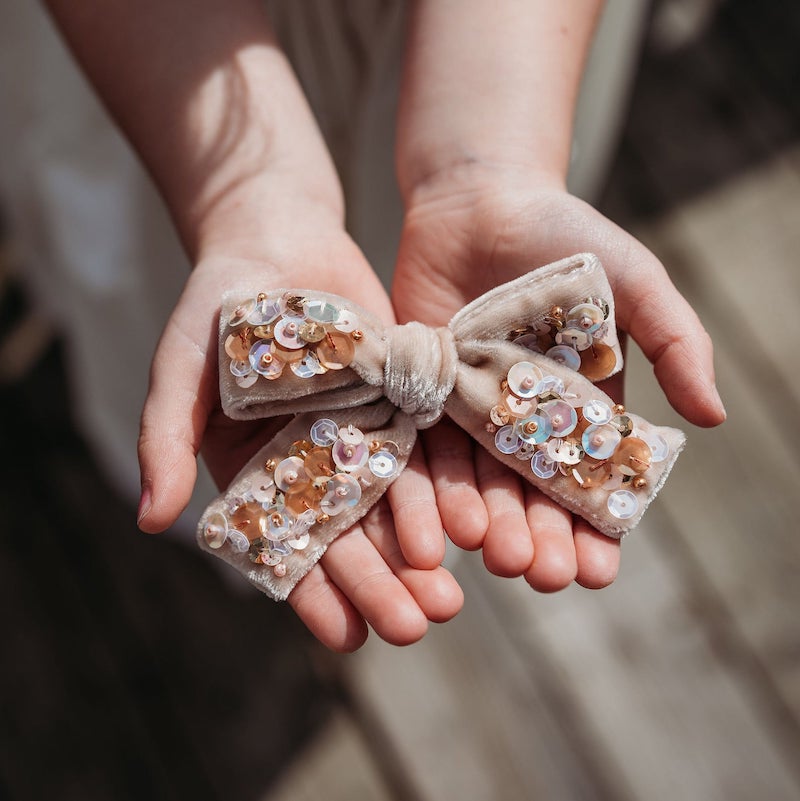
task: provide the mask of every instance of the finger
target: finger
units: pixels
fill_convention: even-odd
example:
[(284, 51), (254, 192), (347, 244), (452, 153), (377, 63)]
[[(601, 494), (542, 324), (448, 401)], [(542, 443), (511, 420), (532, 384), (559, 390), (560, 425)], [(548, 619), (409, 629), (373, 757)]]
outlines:
[(300, 581), (290, 594), (287, 600), (298, 616), (317, 639), (328, 648), (337, 652), (346, 653), (355, 651), (366, 641), (368, 634), (367, 625), (363, 618), (327, 574), (322, 565), (318, 564)]
[(526, 490), (527, 518), (534, 544), (534, 557), (524, 577), (531, 587), (541, 592), (553, 592), (563, 589), (573, 581), (577, 574), (577, 561), (573, 536), (573, 523), (571, 514), (532, 486)]
[(421, 443), (417, 442), (405, 469), (389, 488), (386, 496), (394, 518), (392, 527), (407, 562), (417, 568), (425, 570), (434, 568), (441, 564), (445, 553), (445, 541), (433, 487), (426, 465)]
[(690, 422), (703, 426), (714, 426), (724, 421), (726, 414), (715, 385), (712, 342), (694, 310), (676, 289), (660, 262), (648, 253), (638, 261), (628, 265), (620, 275), (615, 290), (617, 314), (620, 326), (631, 334), (653, 365), (656, 377), (674, 408)]
[(444, 527), (449, 537), (458, 547), (476, 551), (483, 543), (489, 523), (486, 507), (477, 488), (472, 440), (450, 420), (443, 420), (424, 434), (425, 451), (434, 486), (436, 500)]
[(438, 566), (431, 570), (419, 570), (409, 565), (393, 533), (391, 515), (387, 505), (379, 504), (374, 513), (366, 517), (363, 522), (364, 532), (391, 570), (409, 591), (423, 612), (430, 621), (440, 623), (449, 620), (459, 612), (463, 605), (464, 598), (462, 590), (454, 578), (445, 568)]
[(199, 322), (194, 323), (195, 331), (180, 324), (180, 310), (176, 309), (159, 343), (151, 369), (150, 385), (142, 414), (138, 448), (142, 487), (138, 522), (141, 529), (151, 533), (161, 531), (173, 523), (188, 504), (197, 474), (196, 457), (215, 396), (216, 386), (214, 371), (207, 357), (213, 332), (202, 328)]
[(489, 571), (500, 576), (512, 577), (522, 575), (530, 565), (534, 555), (534, 551), (525, 511), (523, 491), (520, 480), (510, 469), (481, 449), (476, 449), (476, 475), (479, 489), (485, 504), (489, 520), (489, 524), (483, 547), (484, 562)]
[(420, 639), (426, 633), (428, 621), (412, 595), (395, 575), (375, 547), (367, 538), (361, 526), (357, 525), (335, 540), (329, 547), (323, 559), (326, 572), (348, 600), (383, 640), (396, 645), (410, 644)]
[(603, 535), (582, 519), (576, 519), (574, 527), (574, 543), (577, 562), (577, 573), (576, 580), (580, 585), (590, 589), (600, 589), (609, 585), (616, 579), (619, 569), (621, 553), (621, 542)]

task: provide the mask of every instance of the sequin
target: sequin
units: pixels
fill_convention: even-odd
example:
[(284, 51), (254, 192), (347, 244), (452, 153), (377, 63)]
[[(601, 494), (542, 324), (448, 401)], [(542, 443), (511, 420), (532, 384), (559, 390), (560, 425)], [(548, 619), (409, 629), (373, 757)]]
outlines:
[(613, 492), (608, 496), (607, 505), (609, 512), (616, 518), (624, 520), (632, 517), (637, 511), (639, 507), (639, 502), (635, 494), (628, 490), (618, 490)]
[(235, 383), (240, 387), (245, 389), (252, 387), (258, 380), (259, 374), (256, 372), (251, 370), (248, 374), (241, 376), (235, 376)]
[(304, 305), (305, 311), (308, 318), (323, 323), (332, 323), (337, 319), (339, 312), (337, 307), (323, 300), (307, 300)]
[(207, 545), (213, 549), (219, 549), (226, 541), (228, 537), (228, 526), (227, 521), (223, 515), (216, 513), (209, 516), (203, 531), (204, 539)]
[(567, 316), (568, 324), (578, 327), (587, 332), (592, 333), (598, 329), (605, 319), (603, 310), (597, 306), (591, 303), (582, 303), (575, 306), (568, 311)]
[(275, 341), (282, 347), (288, 350), (297, 350), (305, 347), (306, 343), (300, 335), (301, 326), (296, 318), (286, 317), (275, 324), (273, 334)]
[(548, 357), (570, 369), (577, 371), (581, 363), (581, 359), (579, 353), (572, 348), (566, 345), (556, 345), (548, 350), (545, 355)]
[(293, 349), (286, 348), (282, 346), (276, 341), (272, 341), (270, 348), (270, 352), (276, 361), (286, 364), (296, 361), (300, 361), (305, 357), (307, 352), (304, 347)]
[(545, 416), (549, 419), (552, 429), (553, 436), (560, 437), (566, 436), (574, 430), (577, 424), (577, 413), (575, 409), (563, 400), (551, 400), (540, 405), (538, 409), (539, 413)]
[(285, 492), (293, 487), (294, 485), (307, 483), (308, 479), (304, 467), (304, 460), (298, 456), (291, 456), (281, 461), (275, 469), (274, 476), (275, 483), (280, 490)]
[(528, 416), (534, 412), (536, 407), (536, 400), (525, 400), (517, 397), (508, 390), (503, 395), (503, 404), (508, 410), (511, 417), (520, 419)]
[(325, 336), (326, 330), (323, 324), (312, 320), (304, 323), (299, 330), (300, 337), (307, 343), (316, 343), (322, 340)]
[(395, 456), (387, 451), (380, 450), (370, 456), (368, 462), (370, 472), (377, 477), (385, 479), (393, 477), (398, 473), (399, 467), (398, 462)]
[(591, 381), (598, 381), (607, 377), (614, 371), (617, 361), (616, 355), (611, 347), (595, 340), (591, 347), (581, 351), (579, 372)]
[(291, 535), (292, 525), (292, 520), (289, 514), (285, 512), (274, 511), (267, 516), (266, 528), (267, 538), (278, 542)]
[(310, 544), (310, 536), (307, 532), (296, 536), (292, 536), (284, 541), (295, 550), (303, 550)]
[(252, 345), (252, 329), (248, 326), (244, 326), (228, 336), (225, 341), (224, 348), (225, 352), (232, 360), (243, 361), (248, 359), (249, 352)]
[(525, 442), (523, 441), (519, 449), (514, 454), (515, 458), (521, 461), (530, 460), (536, 452), (536, 447), (534, 443)]
[(588, 396), (588, 390), (573, 385), (564, 392), (561, 399), (565, 401), (572, 407), (577, 409), (583, 406), (587, 402)]
[(546, 452), (549, 459), (556, 462), (568, 465), (574, 465), (581, 461), (584, 454), (582, 448), (573, 441), (555, 438), (548, 441)]
[(240, 506), (230, 515), (229, 526), (243, 533), (251, 542), (263, 536), (266, 524), (266, 512), (260, 504), (253, 502), (249, 502)]
[[(565, 345), (570, 347), (577, 351), (582, 351), (589, 347), (593, 341), (592, 334), (579, 327), (569, 325), (564, 328), (556, 335), (555, 340), (559, 345)], [(580, 361), (580, 356), (577, 360)]]
[(498, 404), (490, 409), (490, 418), (493, 423), (498, 426), (502, 426), (509, 423), (511, 416), (508, 408), (504, 405)]
[(542, 373), (540, 369), (530, 362), (525, 361), (514, 364), (509, 370), (507, 376), (508, 388), (516, 397), (524, 399), (530, 399), (536, 396), (535, 391), (537, 384), (542, 378)]
[(269, 324), (282, 314), (285, 308), (285, 303), (280, 299), (271, 299), (267, 298), (256, 302), (253, 309), (249, 314), (247, 319), (250, 324), (257, 326), (261, 326)]
[(531, 468), (533, 473), (538, 477), (542, 479), (548, 479), (555, 475), (558, 470), (558, 463), (548, 458), (546, 452), (542, 451), (537, 451), (534, 455), (531, 461)]
[(582, 437), (582, 445), (586, 453), (594, 459), (602, 460), (606, 460), (613, 454), (615, 449), (622, 439), (621, 434), (614, 428), (608, 425), (592, 425), (585, 430)]
[(538, 383), (536, 387), (536, 395), (540, 396), (546, 393), (551, 392), (559, 396), (563, 396), (565, 389), (564, 382), (556, 376), (550, 375), (545, 375)]
[(293, 373), (299, 377), (305, 379), (311, 378), (319, 374), (326, 372), (314, 355), (310, 353), (306, 353), (301, 360), (290, 363), (290, 367)]
[(582, 414), (589, 422), (595, 425), (603, 425), (611, 420), (613, 415), (611, 407), (607, 404), (600, 400), (591, 400), (582, 406)]
[(361, 497), (361, 487), (357, 480), (351, 476), (344, 474), (337, 474), (330, 479), (327, 485), (327, 491), (320, 505), (327, 515), (336, 515), (356, 505)]
[(550, 418), (545, 415), (535, 414), (521, 420), (516, 424), (515, 429), (516, 434), (523, 442), (531, 444), (538, 444), (544, 442), (553, 432), (552, 424)]
[[(249, 362), (251, 366), (257, 373), (267, 376), (275, 372), (275, 360), (271, 352), (271, 343), (261, 340), (254, 344), (249, 353)], [(284, 369), (280, 366), (280, 370)]]
[(325, 493), (324, 487), (308, 482), (304, 482), (303, 484), (288, 491), (285, 495), (284, 500), (285, 508), (296, 515), (302, 515), (309, 511), (313, 511), (315, 515), (320, 506), (321, 501)]
[(229, 529), (228, 534), (228, 541), (232, 549), (236, 553), (246, 553), (249, 548), (250, 543), (246, 535), (237, 529)]
[(518, 450), (521, 445), (521, 440), (514, 431), (512, 425), (506, 425), (497, 430), (495, 437), (495, 445), (500, 452), (506, 454), (511, 454)]
[(369, 457), (369, 450), (366, 444), (362, 443), (354, 445), (343, 441), (340, 438), (332, 447), (332, 454), (334, 462), (338, 468), (347, 472), (361, 467), (365, 465)]
[(321, 418), (314, 423), (311, 427), (310, 433), (311, 439), (316, 445), (323, 446), (332, 446), (336, 441), (338, 436), (339, 428), (335, 421), (325, 418)]
[(230, 372), (236, 377), (243, 377), (249, 375), (252, 371), (252, 364), (248, 361), (244, 361), (232, 360), (230, 364)]
[(630, 417), (626, 415), (616, 415), (610, 420), (609, 424), (611, 425), (619, 431), (623, 437), (629, 436), (633, 430), (633, 423)]
[(333, 324), (334, 328), (341, 332), (350, 333), (359, 329), (360, 327), (360, 322), (358, 316), (354, 313), (346, 309), (340, 311), (336, 320)]
[(663, 461), (669, 456), (669, 445), (663, 436), (655, 432), (649, 432), (640, 437), (647, 443), (651, 450), (652, 456), (651, 463), (658, 463)]
[(338, 431), (338, 438), (344, 443), (352, 445), (358, 445), (364, 442), (364, 435), (362, 431), (350, 423), (346, 426), (340, 427)]
[(296, 321), (306, 319), (307, 313), (305, 306), (305, 299), (290, 292), (284, 294), (281, 299), (285, 304), (285, 308), (283, 312), (283, 316), (295, 318)]
[(232, 327), (236, 327), (246, 322), (248, 317), (252, 312), (256, 305), (256, 299), (250, 299), (236, 306), (236, 307), (232, 312), (228, 320), (228, 324)]
[(304, 468), (309, 477), (313, 479), (324, 476), (329, 477), (334, 473), (334, 466), (330, 451), (328, 447), (317, 446), (309, 450), (304, 460)]
[(255, 478), (251, 484), (250, 492), (256, 502), (271, 504), (275, 498), (276, 488), (273, 479), (265, 474)]
[(349, 366), (353, 359), (355, 350), (355, 343), (349, 335), (340, 332), (328, 333), (317, 346), (317, 356), (321, 364), (328, 369), (335, 370), (343, 369)]

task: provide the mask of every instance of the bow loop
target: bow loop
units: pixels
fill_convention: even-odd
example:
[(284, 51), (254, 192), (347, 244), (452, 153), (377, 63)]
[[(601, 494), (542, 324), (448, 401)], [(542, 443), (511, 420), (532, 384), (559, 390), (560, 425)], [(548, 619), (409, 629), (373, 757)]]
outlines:
[(417, 427), (423, 429), (434, 425), (443, 415), (446, 402), (455, 384), (458, 360), (454, 337), (450, 329), (445, 327), (433, 329), (416, 321), (400, 326), (396, 326), (388, 330), (388, 344), (384, 372), (384, 394), (393, 404), (412, 417)]

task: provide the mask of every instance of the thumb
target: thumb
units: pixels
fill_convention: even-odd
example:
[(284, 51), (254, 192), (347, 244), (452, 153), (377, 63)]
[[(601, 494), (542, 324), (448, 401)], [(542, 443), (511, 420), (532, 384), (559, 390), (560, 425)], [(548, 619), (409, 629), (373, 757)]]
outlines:
[(197, 475), (196, 459), (215, 397), (215, 373), (207, 355), (215, 350), (210, 345), (217, 339), (207, 320), (204, 327), (199, 315), (192, 314), (191, 319), (183, 320), (179, 304), (169, 321), (157, 348), (151, 368), (150, 385), (143, 409), (138, 444), (142, 491), (139, 507), (138, 524), (141, 530), (150, 533), (160, 532), (172, 525), (189, 502)]

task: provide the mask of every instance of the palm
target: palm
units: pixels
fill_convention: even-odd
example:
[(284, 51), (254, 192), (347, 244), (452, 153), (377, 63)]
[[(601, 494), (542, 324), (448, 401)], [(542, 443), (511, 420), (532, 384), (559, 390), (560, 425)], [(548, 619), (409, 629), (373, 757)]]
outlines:
[[(231, 421), (220, 409), (217, 375), (217, 312), (223, 291), (240, 285), (251, 292), (282, 287), (312, 287), (350, 297), (390, 322), (393, 316), (389, 301), (360, 252), (340, 229), (328, 235), (299, 236), (290, 251), (273, 252), (261, 242), (245, 249), (246, 257), (209, 258), (195, 269), (167, 326), (154, 359), (151, 388), (143, 414), (140, 454), (144, 475), (152, 475), (160, 501), (142, 525), (157, 531), (170, 524), (188, 499), (195, 479), (195, 456), (201, 445), (206, 463), (219, 486), (226, 487), (244, 463), (284, 424), (285, 420)], [(456, 613), (462, 602), (460, 590), (448, 573), (438, 566), (443, 555), (441, 527), (426, 472), (414, 454), (407, 469), (388, 491), (395, 515), (394, 523), (384, 501), (331, 545), (323, 558), (289, 595), (289, 602), (319, 639), (337, 650), (350, 650), (364, 642), (367, 622), (386, 640), (398, 643), (411, 642), (424, 634), (428, 619), (442, 621)], [(402, 511), (408, 494), (421, 494), (429, 500), (414, 522)]]
[[(430, 195), (407, 214), (393, 288), (393, 303), (399, 320), (419, 319), (432, 325), (443, 325), (465, 304), (491, 288), (515, 278), (537, 267), (581, 251), (592, 251), (604, 262), (617, 303), (618, 322), (623, 329), (632, 326), (643, 335), (645, 351), (654, 347), (637, 312), (642, 303), (640, 280), (646, 269), (655, 270), (658, 262), (642, 245), (583, 202), (556, 188), (531, 190), (524, 180), (513, 180), (498, 188), (464, 188), (448, 193)], [(524, 574), (533, 587), (546, 591), (559, 589), (575, 578), (585, 586), (602, 587), (615, 577), (619, 557), (618, 544), (602, 536), (583, 521), (572, 517), (479, 449), (474, 452), (465, 435), (447, 423), (430, 432), (430, 466), (445, 527), (457, 545), (468, 548), (483, 547), (485, 561), (492, 572), (510, 576)], [(621, 373), (602, 387), (614, 397), (621, 400), (622, 378)], [(670, 391), (671, 365), (663, 365), (660, 377)]]

